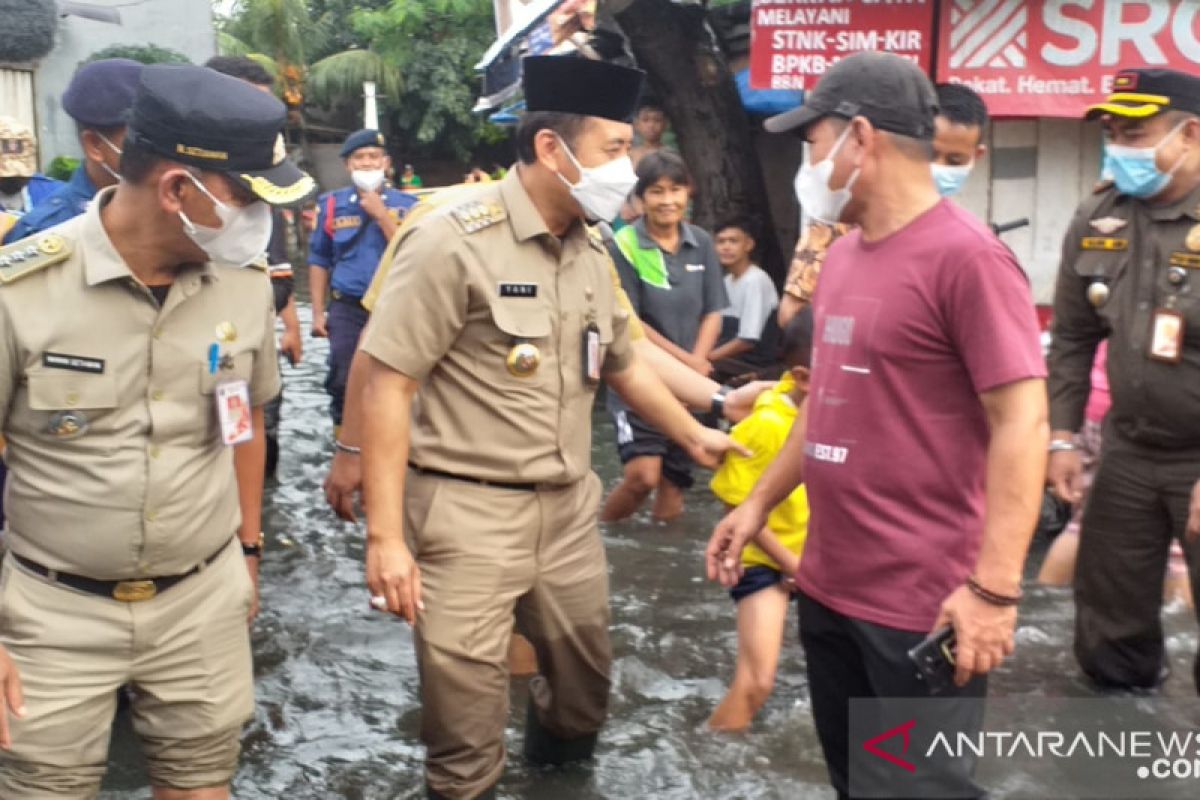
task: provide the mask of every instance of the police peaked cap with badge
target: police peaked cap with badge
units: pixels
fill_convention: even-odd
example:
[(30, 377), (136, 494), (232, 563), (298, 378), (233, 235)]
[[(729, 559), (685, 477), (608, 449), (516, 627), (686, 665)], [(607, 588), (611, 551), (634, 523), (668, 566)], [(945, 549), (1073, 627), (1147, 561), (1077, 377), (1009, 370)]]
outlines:
[(71, 118), (84, 127), (97, 128), (117, 128), (125, 125), (138, 88), (144, 65), (131, 59), (115, 58), (101, 60), (85, 64), (76, 71), (62, 97), (62, 107)]
[(1168, 110), (1176, 110), (1200, 115), (1200, 78), (1186, 73), (1168, 69), (1130, 69), (1118, 72), (1113, 81), (1113, 91), (1105, 102), (1088, 107), (1086, 119), (1093, 119), (1105, 114), (1125, 118), (1139, 119), (1148, 118)]
[(640, 98), (645, 76), (643, 71), (596, 60), (572, 56), (529, 56), (522, 60), (523, 75), (522, 80), (527, 112), (553, 112), (598, 117), (620, 122), (629, 122), (633, 117)]
[(346, 158), (359, 149), (366, 147), (372, 147), (385, 148), (385, 136), (376, 129), (361, 129), (349, 135), (344, 142), (339, 153), (340, 158)]
[(248, 83), (204, 67), (188, 65), (152, 65), (144, 68), (130, 115), (126, 141), (132, 141), (173, 162), (223, 174), (271, 205), (295, 205), (311, 196), (318, 189), (314, 180), (288, 159), (282, 133), (287, 113), (284, 103)]
[(811, 92), (806, 94), (803, 105), (767, 119), (763, 125), (768, 132), (777, 133), (792, 131), (803, 136), (808, 127), (824, 117), (835, 116), (848, 120), (860, 116), (865, 117), (877, 129), (922, 140), (932, 140), (934, 133), (934, 120), (938, 110), (936, 91), (928, 78), (915, 63), (895, 54), (875, 51), (864, 51), (842, 58), (824, 74)]

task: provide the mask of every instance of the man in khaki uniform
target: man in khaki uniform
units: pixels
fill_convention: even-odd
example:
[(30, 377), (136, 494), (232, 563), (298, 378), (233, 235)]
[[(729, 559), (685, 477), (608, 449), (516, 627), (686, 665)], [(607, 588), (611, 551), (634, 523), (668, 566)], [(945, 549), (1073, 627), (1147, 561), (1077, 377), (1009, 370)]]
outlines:
[(0, 798), (94, 798), (103, 775), (118, 686), (132, 685), (134, 727), (142, 740), (155, 800), (226, 799), (253, 698), (247, 617), (255, 606), (263, 467), (262, 405), (279, 391), (269, 278), (260, 269), (239, 269), (261, 253), (270, 234), (269, 202), (299, 201), (312, 192), (313, 180), (285, 161), (278, 144), (286, 113), (282, 104), (241, 81), (193, 66), (153, 66), (143, 71), (121, 162), (122, 183), (102, 191), (85, 215), (0, 250), (0, 403), (11, 471), (7, 493), (9, 551), (0, 575), (0, 676), (6, 708), (0, 710)]
[[(1088, 110), (1088, 118), (1102, 117), (1107, 131), (1105, 166), (1115, 181), (1083, 202), (1066, 234), (1055, 296), (1049, 376), (1051, 437), (1048, 479), (1055, 493), (1068, 502), (1079, 502), (1081, 461), (1072, 437), (1080, 430), (1091, 387), (1090, 374), (1098, 343), (1109, 338), (1107, 370), (1113, 403), (1104, 423), (1101, 457), (1084, 510), (1074, 581), (1076, 605), (1075, 654), (1084, 672), (1102, 688), (1139, 689), (1156, 687), (1166, 675), (1161, 617), (1162, 587), (1172, 540), (1182, 540), (1194, 593), (1200, 590), (1200, 356), (1200, 77), (1172, 70), (1140, 69), (1119, 71), (1109, 100)], [(1194, 664), (1194, 681), (1200, 691), (1200, 657)]]
[(632, 186), (630, 117), (641, 83), (641, 73), (600, 62), (549, 57), (524, 60), (527, 115), (516, 132), (520, 164), (502, 181), (485, 185), (428, 214), (407, 230), (361, 346), (369, 358), (361, 414), (368, 525), (367, 580), (375, 602), (415, 623), (429, 797), (491, 797), (504, 766), (504, 729), (507, 716), (507, 649), (514, 622), (534, 645), (543, 674), (532, 681), (524, 752), (531, 761), (554, 764), (590, 756), (606, 714), (610, 660), (605, 553), (596, 527), (601, 484), (590, 468), (591, 408), (600, 378), (703, 461), (731, 446), (727, 436), (698, 426), (631, 350), (626, 315), (616, 303), (606, 252), (579, 219), (612, 217)]

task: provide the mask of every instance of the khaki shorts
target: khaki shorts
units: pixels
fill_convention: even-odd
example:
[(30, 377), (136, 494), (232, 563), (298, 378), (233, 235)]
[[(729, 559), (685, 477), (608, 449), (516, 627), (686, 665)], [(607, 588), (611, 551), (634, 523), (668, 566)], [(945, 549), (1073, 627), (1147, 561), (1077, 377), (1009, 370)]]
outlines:
[(133, 688), (132, 713), (134, 728), (142, 743), (152, 784), (183, 789), (227, 784), (236, 769), (241, 729), (253, 713), (253, 680), (247, 616), (252, 599), (252, 586), (239, 546), (234, 542), (206, 568), (147, 602), (124, 603), (53, 584), (6, 557), (0, 570), (0, 639), (18, 668), (24, 692), (27, 716), (10, 720), (13, 750), (0, 754), (0, 798), (95, 797), (104, 771), (118, 688), (128, 683)]

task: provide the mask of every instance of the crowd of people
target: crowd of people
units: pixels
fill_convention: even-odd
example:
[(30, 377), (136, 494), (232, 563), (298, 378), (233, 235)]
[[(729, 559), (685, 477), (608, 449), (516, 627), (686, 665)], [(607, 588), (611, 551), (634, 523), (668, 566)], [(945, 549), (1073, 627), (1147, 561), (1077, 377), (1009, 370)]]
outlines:
[[(766, 130), (806, 142), (794, 188), (806, 221), (781, 295), (754, 257), (769, 232), (744, 216), (704, 229), (690, 221), (692, 181), (659, 107), (642, 101), (642, 72), (586, 58), (528, 57), (522, 65), (526, 111), (513, 134), (517, 164), (496, 178), (474, 169), (462, 185), (427, 194), (410, 164), (395, 177), (384, 134), (369, 128), (349, 134), (340, 150), (350, 183), (325, 193), (285, 156), (285, 107), (271, 95), (271, 77), (249, 59), (215, 58), (202, 68), (104, 60), (81, 67), (61, 101), (77, 128), (83, 161), (66, 184), (40, 179), (31, 132), (0, 120), (0, 196), (10, 228), (0, 253), (0, 404), (7, 466), (5, 556), (0, 577), (0, 796), (93, 797), (105, 767), (110, 723), (125, 685), (156, 800), (227, 798), (254, 692), (247, 622), (256, 614), (263, 486), (278, 456), (279, 356), (302, 356), (285, 210), (316, 200), (307, 258), (314, 336), (330, 339), (327, 388), (335, 434), (325, 497), (341, 518), (365, 517), (370, 605), (414, 625), (429, 798), (492, 797), (503, 771), (514, 641), (534, 664), (523, 746), (528, 761), (552, 766), (591, 757), (607, 714), (611, 659), (607, 565), (598, 523), (628, 519), (650, 500), (654, 520), (678, 518), (697, 466), (712, 470), (711, 490), (728, 511), (709, 537), (703, 568), (735, 601), (738, 649), (731, 685), (708, 721), (715, 730), (747, 729), (774, 687), (788, 611), (795, 600), (814, 719), (834, 791), (851, 797), (850, 700), (938, 695), (978, 728), (989, 674), (1012, 655), (1025, 561), (1046, 488), (1081, 511), (1048, 560), (1042, 578), (1076, 586), (1076, 657), (1098, 690), (1151, 690), (1166, 679), (1159, 612), (1165, 591), (1189, 595), (1200, 563), (1200, 306), (1189, 286), (1200, 256), (1200, 78), (1166, 70), (1123, 70), (1112, 98), (1088, 112), (1106, 127), (1104, 178), (1066, 233), (1048, 360), (1025, 276), (1014, 255), (983, 222), (951, 201), (985, 151), (987, 107), (967, 86), (932, 84), (911, 61), (863, 52), (832, 66), (798, 108), (767, 120)], [(590, 466), (593, 402), (603, 383), (624, 473), (607, 494)], [(941, 691), (923, 681), (908, 652), (950, 628), (954, 685)], [(966, 770), (948, 776), (968, 797), (985, 795)], [(1084, 506), (1082, 454), (1099, 463)]]

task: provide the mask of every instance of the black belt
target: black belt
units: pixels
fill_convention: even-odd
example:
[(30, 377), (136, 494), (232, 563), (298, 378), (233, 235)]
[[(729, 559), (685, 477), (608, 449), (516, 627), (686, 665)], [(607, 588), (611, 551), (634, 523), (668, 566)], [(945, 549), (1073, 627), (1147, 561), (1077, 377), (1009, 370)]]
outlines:
[(362, 298), (346, 294), (337, 290), (331, 290), (331, 298), (336, 302), (341, 302), (361, 308), (365, 308), (362, 304)]
[(139, 602), (151, 599), (160, 593), (201, 571), (213, 562), (228, 547), (226, 542), (215, 552), (187, 572), (172, 576), (116, 581), (104, 581), (57, 571), (14, 553), (10, 553), (20, 564), (29, 570), (56, 583), (88, 593), (117, 600), (123, 602)]
[(540, 484), (534, 483), (505, 482), (481, 479), (468, 476), (460, 475), (434, 469), (425, 468), (409, 462), (409, 468), (421, 475), (444, 478), (497, 488), (519, 491), (533, 492), (538, 490)]

